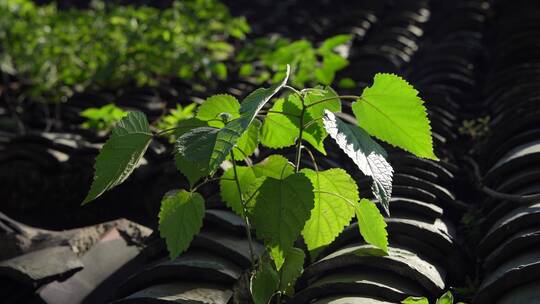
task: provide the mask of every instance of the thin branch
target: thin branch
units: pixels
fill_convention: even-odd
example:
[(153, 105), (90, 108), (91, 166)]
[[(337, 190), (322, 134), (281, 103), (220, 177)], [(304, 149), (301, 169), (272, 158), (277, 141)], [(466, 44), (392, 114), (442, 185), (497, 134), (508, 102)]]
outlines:
[[(197, 189), (206, 184), (215, 181), (217, 181), (223, 178), (209, 178), (211, 179), (206, 179), (202, 182), (189, 190), (192, 192), (195, 192)], [(235, 180), (233, 179), (229, 179), (225, 178), (225, 180)]]
[(325, 118), (321, 116), (322, 117), (320, 117), (313, 119), (304, 125), (303, 128), (306, 129), (313, 124), (319, 120)]
[(238, 146), (234, 146), (233, 150), (234, 149), (235, 149), (241, 152), (242, 155), (244, 156), (243, 161), (245, 161), (248, 166), (251, 167), (252, 165), (252, 163), (250, 159), (249, 158), (249, 157), (246, 152), (245, 152), (240, 148)]
[(307, 107), (303, 98), (301, 98), (302, 106), (302, 108), (299, 119), (300, 120), (299, 125), (300, 126), (299, 135), (297, 139), (297, 143), (295, 159), (295, 172), (299, 172), (300, 168), (301, 153), (302, 147), (302, 140), (304, 129), (304, 115), (307, 109)]
[(314, 166), (316, 172), (318, 173), (319, 171), (319, 169), (315, 158), (313, 154), (310, 149), (304, 146), (304, 150), (307, 152), (311, 159)]
[(301, 92), (294, 88), (288, 85), (285, 85), (283, 88), (290, 90), (295, 94), (302, 100), (303, 98)]

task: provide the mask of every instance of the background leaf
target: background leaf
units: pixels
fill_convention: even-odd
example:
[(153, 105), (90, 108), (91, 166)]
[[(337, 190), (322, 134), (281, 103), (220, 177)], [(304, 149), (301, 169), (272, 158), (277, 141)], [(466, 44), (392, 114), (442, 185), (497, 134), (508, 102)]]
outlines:
[(105, 144), (96, 159), (94, 179), (90, 190), (83, 202), (85, 204), (100, 196), (100, 195), (125, 181), (135, 168), (152, 140), (152, 136), (146, 116), (140, 112), (130, 112), (114, 128), (110, 137)]
[(360, 126), (373, 136), (412, 153), (417, 156), (436, 160), (437, 158), (434, 153), (431, 132), (431, 128), (422, 99), (418, 96), (418, 91), (403, 79), (396, 75), (379, 73), (375, 75), (373, 86), (364, 89), (360, 100), (353, 103), (352, 108)]
[(301, 172), (305, 174), (310, 180), (313, 185), (315, 198), (314, 207), (311, 211), (310, 217), (302, 230), (302, 234), (309, 250), (314, 250), (327, 245), (333, 241), (343, 230), (346, 225), (348, 225), (355, 214), (354, 206), (358, 203), (359, 199), (358, 189), (355, 181), (342, 169), (336, 168), (317, 172), (310, 169), (302, 169)]
[(391, 196), (392, 186), (393, 169), (386, 160), (386, 153), (383, 148), (370, 138), (368, 134), (358, 126), (348, 124), (336, 117), (334, 113), (326, 111), (323, 120), (325, 128), (338, 145), (354, 162), (364, 174), (373, 178), (372, 191), (389, 215), (389, 201)]
[(161, 237), (165, 239), (171, 259), (173, 259), (188, 248), (195, 234), (199, 232), (202, 226), (205, 208), (203, 197), (197, 193), (193, 193), (183, 190), (166, 194), (161, 203), (161, 209), (159, 213), (159, 229)]
[(360, 232), (365, 241), (381, 249), (387, 253), (388, 249), (388, 243), (386, 227), (387, 226), (385, 221), (379, 210), (374, 203), (366, 199), (362, 199), (357, 206), (356, 211)]

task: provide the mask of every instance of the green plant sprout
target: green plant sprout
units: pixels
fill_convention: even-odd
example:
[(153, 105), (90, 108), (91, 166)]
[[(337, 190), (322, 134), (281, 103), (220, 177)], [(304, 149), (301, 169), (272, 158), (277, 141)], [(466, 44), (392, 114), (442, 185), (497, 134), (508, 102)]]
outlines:
[[(201, 229), (205, 211), (205, 200), (196, 190), (206, 184), (218, 181), (222, 199), (231, 209), (245, 220), (252, 264), (251, 293), (256, 304), (265, 304), (274, 299), (280, 304), (283, 297), (294, 294), (294, 282), (302, 274), (305, 252), (293, 246), (296, 239), (303, 237), (311, 257), (333, 241), (356, 215), (360, 232), (365, 241), (386, 253), (388, 249), (386, 223), (375, 203), (365, 198), (361, 198), (355, 181), (345, 170), (338, 168), (323, 170), (319, 169), (313, 149), (326, 154), (324, 142), (328, 135), (354, 162), (360, 171), (373, 178), (372, 193), (387, 215), (392, 188), (393, 169), (387, 161), (387, 153), (371, 136), (424, 158), (437, 159), (433, 151), (430, 125), (423, 102), (414, 88), (401, 78), (392, 74), (376, 74), (372, 86), (364, 89), (360, 96), (341, 96), (329, 87), (304, 88), (300, 90), (288, 85), (290, 70), (288, 65), (284, 77), (268, 88), (259, 88), (252, 92), (240, 103), (233, 96), (222, 94), (210, 97), (198, 107), (196, 116), (171, 129), (152, 134), (145, 115), (139, 112), (131, 112), (118, 123), (96, 159), (94, 181), (83, 203), (88, 203), (125, 180), (132, 172), (153, 138), (171, 133), (175, 136), (175, 156), (176, 166), (189, 182), (190, 188), (169, 192), (164, 196), (159, 214), (159, 234), (165, 239), (171, 258), (175, 258), (188, 248), (193, 238)], [(291, 147), (296, 153), (291, 161), (281, 154), (274, 154), (255, 164), (249, 159), (259, 145), (269, 148)], [(352, 101), (351, 106), (358, 124), (350, 124), (339, 118), (344, 101)], [(252, 249), (252, 227), (258, 239), (264, 242), (268, 252), (259, 258)], [(313, 169), (300, 167), (305, 156), (313, 163)]]
[(89, 108), (83, 111), (79, 115), (82, 117), (87, 119), (80, 125), (86, 129), (90, 129), (94, 131), (103, 131), (107, 132), (111, 130), (115, 124), (129, 113), (125, 111), (113, 104), (108, 104), (98, 108)]
[[(423, 297), (409, 297), (407, 298), (400, 303), (404, 304), (429, 304), (429, 300), (427, 298)], [(437, 299), (435, 304), (454, 304), (454, 298), (451, 292), (447, 290), (447, 292), (443, 294), (440, 298)], [(460, 302), (456, 303), (459, 304), (464, 304), (466, 303)]]

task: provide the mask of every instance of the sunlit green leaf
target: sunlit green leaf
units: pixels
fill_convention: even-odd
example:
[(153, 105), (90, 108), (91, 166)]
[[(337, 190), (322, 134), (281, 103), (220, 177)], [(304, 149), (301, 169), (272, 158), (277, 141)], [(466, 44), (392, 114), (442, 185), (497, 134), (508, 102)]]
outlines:
[(423, 297), (411, 297), (413, 296), (407, 298), (404, 300), (400, 302), (403, 304), (429, 304), (429, 302), (427, 298)]
[(165, 239), (171, 259), (175, 258), (181, 253), (187, 249), (193, 238), (201, 229), (203, 220), (205, 207), (203, 197), (197, 193), (193, 193), (183, 190), (178, 191), (166, 194), (163, 199), (161, 205), (161, 209), (159, 213), (159, 229), (161, 237)]
[(364, 174), (373, 178), (372, 191), (384, 208), (387, 213), (389, 213), (389, 204), (392, 188), (393, 169), (386, 160), (386, 153), (383, 148), (370, 138), (368, 134), (358, 126), (352, 125), (344, 122), (331, 112), (327, 110), (323, 119), (325, 128), (338, 145), (354, 162)]
[(284, 179), (280, 180), (269, 177), (265, 179), (260, 189), (254, 210), (254, 224), (258, 236), (266, 241), (266, 244), (271, 247), (276, 246), (279, 252), (284, 253), (293, 246), (293, 242), (297, 239), (309, 216), (314, 204), (314, 200), (313, 187), (309, 179), (304, 174), (299, 173), (290, 175)]
[(444, 294), (438, 299), (437, 298), (436, 304), (453, 304), (454, 300), (452, 293), (449, 291)]
[(199, 107), (196, 116), (197, 119), (204, 121), (208, 121), (209, 126), (221, 128), (225, 125), (221, 120), (220, 115), (223, 113), (227, 113), (231, 116), (229, 120), (237, 119), (240, 115), (240, 104), (235, 97), (225, 94), (217, 94), (219, 95), (214, 95), (206, 99)]
[(362, 199), (356, 207), (356, 213), (360, 232), (366, 242), (379, 248), (386, 252), (388, 251), (388, 241), (387, 237), (388, 235), (386, 229), (387, 225), (379, 210), (374, 203), (366, 199)]
[(152, 136), (146, 116), (140, 112), (130, 112), (127, 116), (122, 119), (114, 128), (110, 137), (105, 144), (96, 159), (94, 179), (91, 188), (83, 202), (85, 204), (100, 196), (100, 195), (125, 181), (135, 168), (152, 140)]
[(397, 146), (418, 156), (433, 159), (437, 159), (433, 151), (431, 128), (423, 102), (418, 93), (411, 85), (397, 75), (380, 73), (375, 75), (373, 86), (364, 89), (360, 100), (353, 103), (352, 108), (360, 126), (370, 134), (393, 145)]
[(316, 171), (309, 169), (302, 169), (302, 171), (310, 180), (314, 187), (315, 199), (314, 207), (311, 211), (310, 217), (302, 230), (302, 234), (309, 250), (314, 250), (329, 244), (343, 231), (344, 227), (348, 225), (355, 214), (355, 206), (359, 200), (358, 188), (355, 181), (342, 169), (335, 168), (324, 171)]

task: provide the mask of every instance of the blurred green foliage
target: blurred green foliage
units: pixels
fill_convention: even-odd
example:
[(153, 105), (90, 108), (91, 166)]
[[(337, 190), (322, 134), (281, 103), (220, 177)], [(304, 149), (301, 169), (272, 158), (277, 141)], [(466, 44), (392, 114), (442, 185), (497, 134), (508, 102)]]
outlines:
[(251, 29), (244, 18), (232, 18), (226, 6), (215, 0), (191, 0), (175, 1), (170, 8), (163, 9), (141, 6), (122, 6), (93, 1), (87, 10), (60, 10), (53, 4), (38, 6), (28, 0), (1, 0), (0, 5), (0, 37), (2, 48), (0, 55), (0, 67), (3, 71), (17, 75), (29, 83), (29, 95), (44, 100), (61, 100), (77, 91), (93, 87), (111, 87), (133, 82), (139, 85), (154, 85), (164, 78), (177, 77), (184, 79), (224, 79), (227, 75), (227, 68), (223, 62), (231, 56), (233, 49), (231, 40), (244, 38)]
[(287, 63), (291, 66), (291, 85), (298, 87), (303, 87), (306, 85), (314, 86), (318, 84), (329, 85), (333, 82), (337, 72), (345, 68), (349, 63), (347, 59), (337, 51), (337, 48), (350, 42), (353, 36), (341, 34), (331, 37), (323, 41), (318, 47), (314, 47), (310, 41), (304, 39), (293, 41), (281, 37), (259, 38), (247, 43), (244, 48), (239, 51), (235, 59), (242, 64), (239, 70), (240, 77), (247, 77), (255, 74), (256, 70), (253, 66), (252, 62), (259, 61), (263, 66), (263, 70), (257, 74), (257, 82), (262, 83), (272, 78), (273, 83), (284, 77)]
[(87, 119), (82, 123), (82, 127), (86, 129), (90, 129), (94, 131), (110, 131), (114, 125), (129, 113), (125, 111), (118, 107), (113, 104), (108, 104), (99, 108), (89, 108), (81, 112), (80, 116)]

